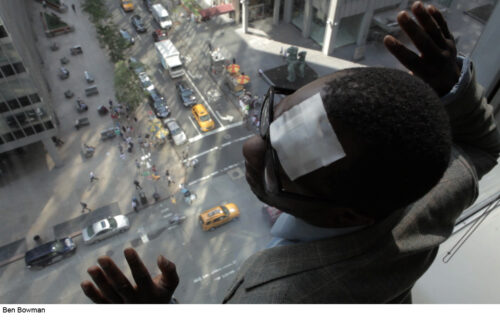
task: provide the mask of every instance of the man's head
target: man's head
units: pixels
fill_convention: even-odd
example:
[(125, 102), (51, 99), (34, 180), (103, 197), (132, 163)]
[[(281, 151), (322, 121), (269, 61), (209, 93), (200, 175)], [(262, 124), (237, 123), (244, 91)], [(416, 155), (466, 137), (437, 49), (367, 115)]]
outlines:
[[(278, 163), (277, 175), (283, 190), (306, 197), (289, 197), (275, 192), (276, 178), (273, 173), (272, 147), (268, 141), (256, 136), (245, 143), (243, 152), (246, 159), (247, 179), (254, 193), (265, 202), (316, 225), (334, 227), (367, 224), (381, 219), (394, 210), (405, 206), (427, 193), (439, 180), (448, 164), (451, 145), (450, 129), (447, 115), (436, 94), (424, 83), (417, 78), (397, 70), (378, 68), (357, 68), (343, 70), (319, 79), (288, 96), (274, 107), (274, 120), (315, 94), (320, 93), (328, 119), (345, 153), (345, 157), (330, 164), (303, 175), (292, 181)], [(307, 201), (307, 197), (321, 199)]]

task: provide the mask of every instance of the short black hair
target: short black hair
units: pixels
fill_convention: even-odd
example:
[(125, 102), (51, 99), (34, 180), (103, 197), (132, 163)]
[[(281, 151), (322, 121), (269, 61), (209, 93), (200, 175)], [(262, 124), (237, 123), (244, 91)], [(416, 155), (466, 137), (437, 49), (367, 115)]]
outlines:
[(341, 183), (331, 181), (337, 195), (343, 197), (352, 207), (361, 209), (375, 218), (382, 218), (391, 211), (405, 206), (417, 200), (429, 191), (441, 178), (449, 163), (451, 148), (451, 131), (448, 116), (439, 98), (432, 88), (418, 78), (402, 71), (385, 68), (354, 68), (341, 71), (344, 75), (335, 78), (326, 84), (322, 95), (326, 111), (331, 122), (340, 122), (350, 133), (361, 151), (350, 163), (348, 171), (340, 175)]

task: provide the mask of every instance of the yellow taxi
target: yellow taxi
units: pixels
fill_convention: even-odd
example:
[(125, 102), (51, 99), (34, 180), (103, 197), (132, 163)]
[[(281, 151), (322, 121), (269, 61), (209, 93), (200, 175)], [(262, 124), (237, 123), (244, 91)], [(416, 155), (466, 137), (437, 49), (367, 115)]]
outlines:
[(212, 119), (206, 109), (202, 104), (196, 104), (192, 109), (192, 113), (195, 119), (200, 127), (201, 130), (205, 132), (214, 129), (215, 125), (214, 121)]
[(199, 221), (201, 226), (204, 231), (211, 231), (218, 227), (231, 221), (235, 219), (239, 218), (240, 212), (237, 206), (233, 203), (229, 203), (215, 207), (201, 213), (199, 217)]
[(129, 12), (134, 10), (134, 5), (132, 1), (133, 0), (121, 0), (121, 5), (124, 11)]

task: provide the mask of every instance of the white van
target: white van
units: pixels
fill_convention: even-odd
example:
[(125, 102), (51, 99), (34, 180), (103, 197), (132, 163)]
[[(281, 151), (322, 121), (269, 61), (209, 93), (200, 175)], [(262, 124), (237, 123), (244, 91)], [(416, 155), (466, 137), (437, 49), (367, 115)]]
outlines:
[(162, 4), (154, 4), (152, 7), (152, 13), (153, 17), (160, 26), (161, 29), (170, 29), (172, 26), (172, 21), (169, 16), (168, 12)]

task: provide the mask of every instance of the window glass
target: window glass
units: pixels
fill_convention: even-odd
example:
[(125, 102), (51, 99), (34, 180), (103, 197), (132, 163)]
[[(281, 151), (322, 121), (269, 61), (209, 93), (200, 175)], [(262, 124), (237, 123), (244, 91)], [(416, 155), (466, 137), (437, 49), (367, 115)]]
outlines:
[(12, 110), (14, 110), (20, 108), (20, 105), (18, 101), (16, 100), (18, 99), (12, 99), (7, 102)]
[(14, 135), (16, 139), (20, 139), (25, 137), (25, 136), (22, 130), (16, 130), (15, 132), (14, 130)]
[(30, 126), (22, 128), (24, 129), (25, 134), (29, 136), (35, 134), (35, 133), (34, 129)]
[(3, 139), (7, 142), (10, 142), (14, 140), (14, 138), (12, 134), (11, 133), (7, 133), (3, 135)]
[(15, 74), (14, 70), (10, 64), (8, 64), (0, 67), (0, 68), (5, 76), (6, 77), (10, 76)]
[(8, 110), (7, 104), (4, 102), (0, 102), (0, 113), (5, 112), (9, 111)]
[(18, 73), (22, 73), (26, 71), (24, 65), (23, 66), (22, 62), (16, 62), (18, 63), (14, 63), (13, 66), (17, 74)]
[(36, 93), (29, 95), (29, 97), (31, 100), (31, 101), (33, 104), (36, 103), (40, 102), (41, 100), (38, 94)]
[(8, 35), (3, 25), (0, 25), (0, 38), (3, 38), (8, 36)]
[(46, 121), (48, 122), (44, 122), (44, 124), (47, 129), (47, 130), (55, 128), (54, 127), (54, 126), (52, 122), (50, 121)]
[(44, 130), (43, 126), (40, 124), (36, 124), (34, 127), (37, 133), (43, 132)]
[(21, 96), (23, 97), (18, 97), (18, 99), (22, 106), (27, 106), (31, 104), (31, 103), (28, 97), (26, 96)]
[(4, 142), (2, 138), (0, 136), (0, 145), (4, 144)]

